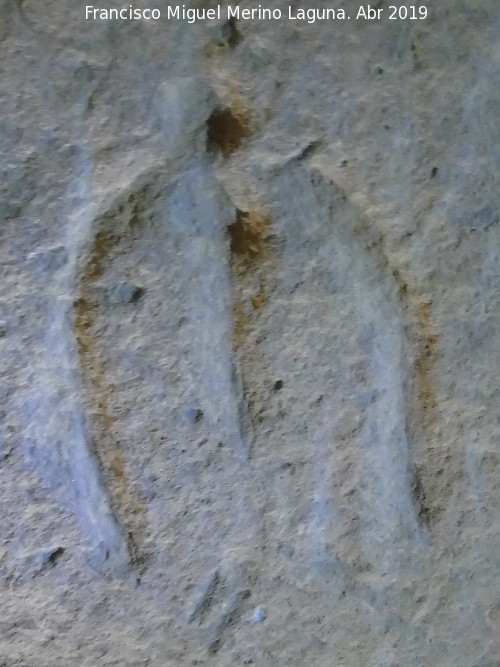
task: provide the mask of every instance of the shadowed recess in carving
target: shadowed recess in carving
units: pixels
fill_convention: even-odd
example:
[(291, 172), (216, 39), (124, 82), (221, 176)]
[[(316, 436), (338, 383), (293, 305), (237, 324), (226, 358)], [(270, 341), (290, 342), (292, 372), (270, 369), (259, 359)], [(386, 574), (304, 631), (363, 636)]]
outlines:
[(439, 520), (446, 508), (447, 500), (452, 496), (454, 472), (450, 464), (450, 456), (446, 444), (440, 442), (440, 425), (438, 399), (435, 381), (436, 352), (439, 339), (432, 322), (432, 304), (422, 300), (413, 294), (413, 290), (408, 290), (409, 308), (413, 310), (414, 330), (413, 339), (416, 350), (412, 381), (409, 388), (409, 400), (412, 406), (411, 414), (408, 423), (409, 436), (414, 447), (418, 473), (423, 496), (424, 517), (430, 528)]
[(221, 27), (221, 36), (223, 41), (231, 48), (235, 48), (239, 44), (242, 39), (241, 33), (239, 31), (237, 27), (236, 17), (232, 17)]
[(113, 513), (123, 532), (131, 564), (140, 565), (145, 560), (140, 548), (143, 537), (146, 520), (144, 505), (127, 472), (126, 452), (127, 446), (122, 440), (115, 416), (118, 406), (109, 403), (115, 400), (111, 389), (114, 369), (109, 367), (106, 357), (106, 344), (102, 332), (102, 319), (108, 308), (118, 308), (120, 304), (134, 304), (144, 292), (142, 288), (121, 282), (112, 290), (107, 290), (100, 282), (112, 264), (121, 243), (130, 244), (136, 235), (141, 233), (141, 225), (154, 224), (154, 217), (150, 209), (157, 195), (154, 189), (146, 185), (124, 198), (122, 202), (99, 219), (93, 243), (85, 260), (80, 281), (80, 295), (74, 305), (74, 326), (86, 396), (88, 420), (91, 440), (89, 446), (101, 469), (102, 483), (106, 488)]
[[(269, 216), (258, 210), (244, 211), (237, 209), (234, 222), (227, 227), (230, 244), (230, 268), (233, 314), (233, 353), (237, 371), (242, 387), (243, 400), (240, 412), (240, 419), (243, 431), (251, 438), (252, 423), (262, 421), (269, 393), (263, 383), (270, 372), (264, 356), (258, 348), (257, 335), (261, 310), (265, 308), (274, 279), (274, 254), (271, 244), (271, 222)], [(260, 385), (248, 381), (246, 371), (250, 357), (260, 360)]]
[(239, 148), (243, 140), (248, 134), (248, 120), (247, 115), (243, 110), (236, 107), (217, 108), (213, 111), (207, 121), (207, 150), (210, 152), (221, 152), (226, 157)]
[(437, 332), (432, 322), (432, 304), (421, 297), (417, 289), (403, 272), (393, 268), (393, 275), (398, 285), (401, 308), (407, 315), (409, 343), (413, 351), (413, 366), (409, 370), (409, 380), (407, 384), (407, 433), (415, 465), (412, 485), (415, 502), (422, 523), (431, 530), (446, 508), (446, 500), (450, 498), (452, 492), (454, 471), (450, 469), (448, 449), (436, 441), (439, 431), (439, 411), (434, 372), (436, 361), (436, 352), (439, 339)]
[(215, 571), (209, 578), (207, 582), (200, 587), (199, 595), (189, 616), (188, 623), (190, 624), (196, 621), (200, 624), (203, 622), (204, 618), (210, 611), (216, 601), (217, 590), (221, 583), (218, 571)]

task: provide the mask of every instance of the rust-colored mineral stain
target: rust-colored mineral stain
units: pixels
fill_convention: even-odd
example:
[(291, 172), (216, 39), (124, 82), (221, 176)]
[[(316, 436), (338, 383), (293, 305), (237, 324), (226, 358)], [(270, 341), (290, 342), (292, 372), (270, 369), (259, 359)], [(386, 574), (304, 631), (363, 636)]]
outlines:
[(436, 407), (436, 396), (434, 386), (432, 380), (432, 371), (434, 350), (438, 339), (431, 323), (431, 304), (427, 303), (420, 303), (417, 308), (417, 314), (420, 326), (421, 336), (421, 350), (416, 360), (415, 365), (418, 381), (418, 392), (424, 425), (427, 425), (431, 419), (431, 411)]
[(256, 258), (262, 252), (269, 237), (269, 230), (270, 222), (268, 217), (262, 214), (253, 212), (245, 212), (238, 210), (236, 216), (235, 222), (228, 226), (228, 232), (230, 239), (230, 245), (232, 253), (252, 259)]
[(102, 232), (98, 232), (95, 237), (93, 249), (92, 249), (85, 273), (85, 276), (83, 282), (87, 283), (100, 277), (104, 274), (105, 265), (111, 250), (118, 242), (119, 238), (113, 235)]

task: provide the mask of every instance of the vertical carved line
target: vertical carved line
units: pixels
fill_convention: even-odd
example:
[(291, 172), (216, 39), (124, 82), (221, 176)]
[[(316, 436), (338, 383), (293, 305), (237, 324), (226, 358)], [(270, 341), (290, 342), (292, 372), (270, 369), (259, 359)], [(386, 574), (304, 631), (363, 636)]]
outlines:
[[(258, 336), (259, 320), (267, 302), (270, 275), (272, 271), (271, 222), (267, 215), (259, 211), (242, 211), (237, 209), (234, 222), (227, 227), (230, 244), (230, 273), (232, 292), (233, 324), (232, 343), (236, 369), (240, 379), (243, 403), (240, 416), (240, 424), (245, 439), (251, 443), (252, 433), (254, 428), (262, 419), (265, 408), (265, 398), (262, 392), (262, 387), (254, 382), (256, 368), (262, 380), (266, 375), (266, 361), (260, 349)], [(251, 444), (247, 455), (251, 456)]]

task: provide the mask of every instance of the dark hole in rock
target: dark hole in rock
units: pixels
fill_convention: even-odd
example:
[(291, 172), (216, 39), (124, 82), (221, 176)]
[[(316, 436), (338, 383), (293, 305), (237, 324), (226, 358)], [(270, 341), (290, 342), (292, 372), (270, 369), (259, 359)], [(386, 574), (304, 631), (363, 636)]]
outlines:
[(237, 150), (247, 133), (247, 129), (245, 121), (241, 118), (239, 114), (234, 113), (229, 107), (224, 109), (215, 109), (207, 120), (207, 151), (214, 152), (220, 151), (226, 157), (236, 150)]
[(50, 554), (48, 558), (48, 562), (54, 566), (58, 559), (65, 551), (65, 549), (61, 547), (58, 547)]
[(236, 21), (235, 17), (231, 17), (222, 27), (221, 31), (221, 35), (224, 42), (231, 48), (235, 48), (242, 39), (241, 33), (238, 30), (236, 26)]
[(435, 178), (437, 176), (438, 172), (438, 167), (433, 167), (431, 173), (431, 178)]
[(144, 289), (140, 287), (137, 287), (133, 293), (131, 297), (131, 302), (134, 303), (140, 299), (145, 293)]
[(281, 380), (277, 380), (274, 385), (274, 390), (277, 391), (281, 390), (283, 388), (284, 384), (285, 383)]

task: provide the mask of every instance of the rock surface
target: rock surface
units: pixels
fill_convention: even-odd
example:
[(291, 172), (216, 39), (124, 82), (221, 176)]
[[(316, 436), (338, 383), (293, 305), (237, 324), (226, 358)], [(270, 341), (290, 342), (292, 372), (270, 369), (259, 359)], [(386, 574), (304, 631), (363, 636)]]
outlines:
[[(75, 0), (6, 0), (0, 8), (1, 98), (1, 442), (1, 665), (48, 667), (220, 665), (390, 667), (494, 667), (499, 665), (500, 443), (499, 398), (500, 332), (499, 117), (500, 18), (496, 0), (444, 0), (430, 4), (426, 21), (294, 22), (85, 21), (83, 4)], [(266, 6), (285, 9), (285, 2), (271, 0)]]

